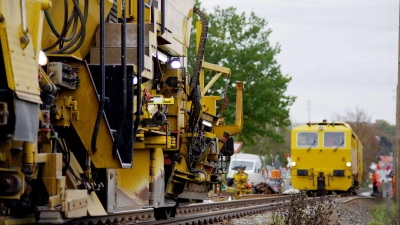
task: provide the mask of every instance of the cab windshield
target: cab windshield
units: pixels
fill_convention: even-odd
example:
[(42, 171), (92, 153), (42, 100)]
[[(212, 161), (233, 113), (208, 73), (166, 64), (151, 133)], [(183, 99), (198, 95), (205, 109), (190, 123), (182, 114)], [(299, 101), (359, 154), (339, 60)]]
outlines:
[(318, 133), (316, 132), (300, 132), (296, 135), (298, 135), (297, 142), (297, 146), (300, 147), (314, 147), (318, 146)]
[(325, 132), (324, 135), (324, 147), (343, 147), (345, 144), (345, 133), (343, 132)]

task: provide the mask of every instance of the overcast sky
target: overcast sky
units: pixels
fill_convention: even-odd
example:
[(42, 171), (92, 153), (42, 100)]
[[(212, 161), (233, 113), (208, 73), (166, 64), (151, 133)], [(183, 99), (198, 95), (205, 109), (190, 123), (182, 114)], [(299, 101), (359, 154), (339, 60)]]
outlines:
[(268, 27), (273, 31), (269, 40), (274, 44), (279, 42), (282, 50), (277, 59), (283, 73), (293, 77), (287, 91), (288, 95), (297, 96), (297, 100), (291, 108), (291, 120), (296, 123), (302, 123), (310, 121), (317, 122), (326, 119), (330, 121), (334, 119), (336, 114), (345, 115), (347, 111), (355, 111), (356, 107), (365, 111), (371, 118), (371, 123), (378, 119), (383, 119), (395, 125), (396, 113), (396, 92), (397, 80), (399, 5), (399, 0), (254, 0), (250, 1), (236, 0), (201, 0), (203, 6), (208, 13), (214, 12), (213, 8), (217, 6), (224, 8), (231, 6), (236, 7), (239, 13), (246, 11), (247, 17), (252, 10), (257, 16), (265, 18), (268, 22)]

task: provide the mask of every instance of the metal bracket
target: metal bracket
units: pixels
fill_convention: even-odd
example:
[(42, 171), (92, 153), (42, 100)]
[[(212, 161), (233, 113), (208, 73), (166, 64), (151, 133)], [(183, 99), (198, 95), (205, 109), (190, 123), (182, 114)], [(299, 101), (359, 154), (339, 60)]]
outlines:
[(87, 205), (87, 198), (81, 198), (79, 199), (75, 199), (69, 202), (68, 203), (68, 210), (70, 211), (80, 208), (86, 207)]
[(8, 104), (4, 102), (0, 102), (0, 125), (6, 125), (8, 122), (9, 111), (8, 110)]

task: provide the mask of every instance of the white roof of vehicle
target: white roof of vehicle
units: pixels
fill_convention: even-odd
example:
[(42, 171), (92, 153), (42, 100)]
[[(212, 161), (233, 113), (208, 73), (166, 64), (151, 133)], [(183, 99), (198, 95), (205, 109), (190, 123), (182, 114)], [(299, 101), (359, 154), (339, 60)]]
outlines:
[(235, 154), (231, 156), (231, 161), (234, 160), (241, 160), (245, 161), (254, 160), (258, 160), (256, 161), (260, 160), (260, 157), (258, 155), (242, 153), (237, 153), (239, 154)]

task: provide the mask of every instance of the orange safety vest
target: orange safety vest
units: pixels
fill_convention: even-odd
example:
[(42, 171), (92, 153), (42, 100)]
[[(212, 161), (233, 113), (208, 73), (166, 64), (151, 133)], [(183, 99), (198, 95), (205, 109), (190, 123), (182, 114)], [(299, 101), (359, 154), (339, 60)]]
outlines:
[(392, 176), (392, 182), (391, 180), (392, 186), (392, 196), (396, 195), (395, 194), (395, 176)]
[(372, 183), (378, 182), (379, 178), (379, 175), (377, 173), (373, 173), (372, 176)]

